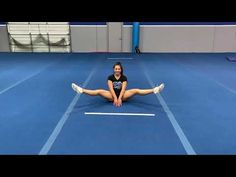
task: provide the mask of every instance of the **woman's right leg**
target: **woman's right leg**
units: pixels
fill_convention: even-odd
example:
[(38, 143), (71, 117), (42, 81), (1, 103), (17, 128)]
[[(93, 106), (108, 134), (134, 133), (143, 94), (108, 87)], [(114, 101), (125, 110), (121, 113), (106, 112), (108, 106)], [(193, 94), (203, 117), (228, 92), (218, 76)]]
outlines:
[(91, 90), (87, 89), (83, 89), (83, 93), (84, 93), (91, 96), (98, 96), (98, 95), (103, 97), (109, 100), (109, 101), (113, 101), (113, 97), (111, 93), (109, 91), (102, 89)]
[(80, 94), (83, 93), (84, 93), (91, 96), (95, 96), (99, 95), (109, 100), (109, 101), (113, 101), (113, 97), (112, 95), (109, 91), (101, 89), (92, 90), (81, 88), (83, 87), (80, 87), (74, 83), (72, 83), (72, 86), (73, 90)]

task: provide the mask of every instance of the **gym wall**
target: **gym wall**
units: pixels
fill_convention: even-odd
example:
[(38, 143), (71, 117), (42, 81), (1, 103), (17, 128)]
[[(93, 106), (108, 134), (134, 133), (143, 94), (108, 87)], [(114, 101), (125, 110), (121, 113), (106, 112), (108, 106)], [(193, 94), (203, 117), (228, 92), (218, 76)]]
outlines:
[[(236, 24), (228, 24), (224, 25), (220, 24), (209, 25), (205, 24), (201, 25), (190, 25), (162, 24), (144, 23), (140, 25), (140, 48), (141, 52), (236, 52)], [(94, 23), (71, 23), (71, 32), (72, 52), (108, 52), (108, 38), (107, 27), (106, 22), (96, 22)], [(131, 52), (132, 32), (132, 23), (124, 23), (122, 30), (122, 52)], [(7, 33), (6, 25), (4, 23), (0, 23), (0, 52), (8, 52), (10, 51), (8, 38)]]

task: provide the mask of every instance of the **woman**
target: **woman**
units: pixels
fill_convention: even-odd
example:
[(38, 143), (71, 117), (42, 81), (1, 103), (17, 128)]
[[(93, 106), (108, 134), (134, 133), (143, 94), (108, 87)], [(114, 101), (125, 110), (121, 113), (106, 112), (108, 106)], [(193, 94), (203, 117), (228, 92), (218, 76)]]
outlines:
[(122, 105), (122, 101), (125, 101), (131, 97), (135, 95), (145, 95), (155, 93), (153, 94), (159, 93), (163, 90), (164, 86), (163, 82), (161, 85), (151, 89), (134, 89), (126, 90), (127, 82), (127, 78), (123, 73), (123, 68), (120, 62), (117, 62), (113, 67), (114, 73), (108, 77), (108, 86), (109, 90), (99, 89), (94, 90), (90, 90), (83, 88), (82, 88), (77, 85), (73, 83), (72, 82), (72, 86), (73, 90), (80, 94), (84, 93), (91, 96), (95, 96), (99, 95), (105, 98), (110, 101), (112, 101), (114, 105), (118, 107)]

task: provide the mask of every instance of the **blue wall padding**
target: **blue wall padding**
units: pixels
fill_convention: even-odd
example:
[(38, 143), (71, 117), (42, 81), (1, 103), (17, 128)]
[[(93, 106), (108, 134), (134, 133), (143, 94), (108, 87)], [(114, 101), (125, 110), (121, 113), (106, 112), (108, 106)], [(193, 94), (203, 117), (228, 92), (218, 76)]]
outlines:
[(135, 48), (138, 47), (139, 47), (139, 22), (134, 22), (133, 25), (132, 41), (132, 52), (134, 53), (135, 52)]

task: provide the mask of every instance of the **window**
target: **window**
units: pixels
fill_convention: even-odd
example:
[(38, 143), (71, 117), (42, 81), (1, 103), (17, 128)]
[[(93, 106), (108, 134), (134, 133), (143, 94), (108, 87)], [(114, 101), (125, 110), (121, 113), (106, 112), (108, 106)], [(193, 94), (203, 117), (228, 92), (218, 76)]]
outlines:
[(9, 22), (7, 25), (8, 32), (9, 36), (10, 46), (12, 52), (69, 52), (71, 51), (70, 38), (70, 27), (68, 22)]

